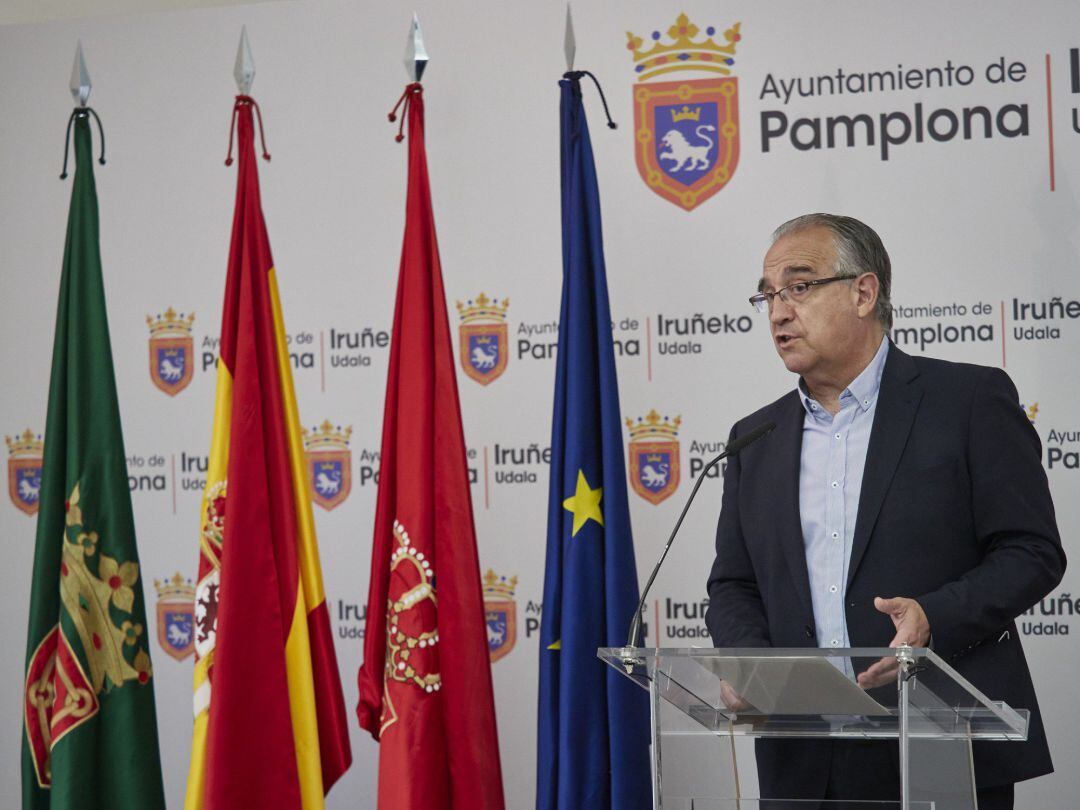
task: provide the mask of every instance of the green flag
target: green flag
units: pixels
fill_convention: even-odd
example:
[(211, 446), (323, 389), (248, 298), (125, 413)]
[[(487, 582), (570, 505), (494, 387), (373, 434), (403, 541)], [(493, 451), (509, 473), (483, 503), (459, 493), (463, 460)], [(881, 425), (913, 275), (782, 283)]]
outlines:
[(75, 111), (75, 172), (60, 289), (52, 364), (31, 596), (23, 702), (24, 718), (22, 783), (24, 810), (126, 810), (164, 808), (147, 625), (106, 314), (98, 236), (98, 213), (87, 110)]

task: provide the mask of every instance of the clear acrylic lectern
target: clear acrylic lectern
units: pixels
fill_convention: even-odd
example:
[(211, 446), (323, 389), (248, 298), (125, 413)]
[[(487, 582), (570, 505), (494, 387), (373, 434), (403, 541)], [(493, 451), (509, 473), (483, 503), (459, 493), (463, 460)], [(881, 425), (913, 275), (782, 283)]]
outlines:
[[(684, 649), (600, 648), (599, 658), (650, 692), (652, 725), (651, 749), (654, 807), (674, 810), (797, 810), (830, 804), (776, 798), (758, 799), (752, 741), (753, 737), (883, 740), (899, 740), (900, 802), (844, 800), (844, 808), (923, 810), (976, 810), (971, 744), (973, 740), (1016, 741), (1027, 738), (1029, 712), (987, 698), (930, 649), (904, 647), (835, 649)], [(897, 662), (896, 684), (864, 692), (849, 676), (886, 657)]]

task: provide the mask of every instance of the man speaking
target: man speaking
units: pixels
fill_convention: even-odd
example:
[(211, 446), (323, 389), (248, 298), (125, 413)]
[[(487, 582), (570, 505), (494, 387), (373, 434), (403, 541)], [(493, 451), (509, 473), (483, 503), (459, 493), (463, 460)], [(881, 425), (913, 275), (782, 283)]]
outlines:
[[(1000, 369), (908, 356), (889, 341), (891, 263), (878, 235), (858, 219), (810, 213), (777, 228), (752, 305), (768, 317), (774, 347), (788, 370), (799, 376), (796, 389), (734, 425), (730, 440), (770, 420), (777, 429), (728, 461), (705, 619), (716, 647), (833, 647), (930, 646), (986, 696), (1032, 712), (1027, 742), (977, 742), (972, 745), (980, 810), (1013, 807), (1013, 783), (1053, 771), (1032, 682), (1014, 619), (1048, 593), (1061, 579), (1066, 565), (1037, 438), (1008, 376)], [(898, 800), (898, 754), (895, 742), (758, 740), (757, 758), (762, 797)], [(852, 675), (864, 689), (895, 681), (895, 668), (881, 662)]]

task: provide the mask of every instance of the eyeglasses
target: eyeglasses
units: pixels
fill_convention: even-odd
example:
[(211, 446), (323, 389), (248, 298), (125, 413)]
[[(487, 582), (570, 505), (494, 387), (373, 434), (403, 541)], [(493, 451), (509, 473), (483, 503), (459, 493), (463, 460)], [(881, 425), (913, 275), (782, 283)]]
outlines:
[(840, 280), (849, 281), (855, 280), (856, 276), (834, 276), (828, 278), (800, 281), (794, 283), (773, 292), (760, 292), (748, 299), (758, 312), (765, 313), (769, 311), (773, 298), (779, 296), (780, 300), (789, 304), (798, 304), (807, 298), (812, 288), (816, 286), (825, 284)]

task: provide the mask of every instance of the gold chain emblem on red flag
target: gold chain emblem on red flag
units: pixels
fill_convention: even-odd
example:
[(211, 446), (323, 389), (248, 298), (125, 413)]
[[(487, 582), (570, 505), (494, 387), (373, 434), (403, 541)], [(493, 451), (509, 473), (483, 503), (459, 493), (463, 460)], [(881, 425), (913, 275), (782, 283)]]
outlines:
[[(115, 560), (99, 550), (99, 535), (83, 526), (79, 484), (75, 485), (67, 501), (60, 574), (60, 595), (64, 610), (77, 632), (88, 672), (58, 624), (39, 644), (28, 665), (24, 701), (25, 726), (39, 784), (44, 787), (51, 785), (50, 750), (66, 734), (93, 716), (100, 709), (97, 694), (124, 686), (130, 680), (146, 685), (152, 674), (142, 624), (125, 618), (117, 624), (114, 613), (132, 615), (139, 573), (137, 562)], [(91, 570), (89, 561), (97, 557), (97, 574)]]
[(387, 633), (383, 707), (380, 735), (398, 719), (388, 691), (389, 682), (395, 682), (414, 686), (428, 693), (436, 693), (441, 687), (436, 648), (439, 639), (437, 624), (437, 601), (430, 562), (411, 543), (408, 532), (402, 524), (395, 520), (393, 530), (396, 547), (391, 557), (391, 572), (387, 610)]

